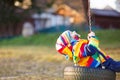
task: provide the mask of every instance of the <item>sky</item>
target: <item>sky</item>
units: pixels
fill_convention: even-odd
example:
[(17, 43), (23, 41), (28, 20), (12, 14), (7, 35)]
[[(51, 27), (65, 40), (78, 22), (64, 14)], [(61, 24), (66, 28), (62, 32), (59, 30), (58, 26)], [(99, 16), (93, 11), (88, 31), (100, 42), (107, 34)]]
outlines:
[(116, 8), (115, 5), (115, 1), (117, 0), (90, 0), (90, 4), (91, 8), (103, 9), (105, 6), (109, 5), (113, 8), (115, 9)]

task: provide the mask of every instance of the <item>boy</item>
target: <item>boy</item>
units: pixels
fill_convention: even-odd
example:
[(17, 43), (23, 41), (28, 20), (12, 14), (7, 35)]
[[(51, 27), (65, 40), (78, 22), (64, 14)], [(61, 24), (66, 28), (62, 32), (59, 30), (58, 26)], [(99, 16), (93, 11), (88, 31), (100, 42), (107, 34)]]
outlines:
[(74, 64), (79, 66), (93, 68), (103, 67), (107, 69), (109, 69), (115, 72), (120, 72), (120, 62), (117, 62), (115, 61), (103, 52), (99, 47), (99, 42), (94, 32), (90, 32), (88, 35), (88, 40), (84, 39), (81, 39), (79, 33), (78, 35), (75, 31), (73, 32), (68, 30), (64, 32), (59, 36), (59, 38), (57, 40), (56, 45), (56, 49), (57, 51), (65, 56), (67, 60), (70, 59), (68, 60), (73, 60)]

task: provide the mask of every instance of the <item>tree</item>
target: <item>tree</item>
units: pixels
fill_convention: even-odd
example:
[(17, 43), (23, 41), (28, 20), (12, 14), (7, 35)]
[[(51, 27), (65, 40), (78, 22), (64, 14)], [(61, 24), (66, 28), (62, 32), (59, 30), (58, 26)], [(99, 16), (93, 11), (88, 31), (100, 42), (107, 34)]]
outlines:
[[(18, 20), (20, 17), (20, 15), (16, 14), (15, 9), (16, 11), (17, 6), (16, 8), (14, 5), (15, 0), (1, 0), (0, 3), (0, 22), (1, 24), (5, 24), (10, 23), (16, 21), (14, 22), (18, 21)], [(21, 1), (23, 0), (19, 0)]]
[[(21, 3), (21, 4), (26, 0), (1, 0), (0, 3), (0, 22), (1, 24), (12, 23), (20, 21), (22, 19), (24, 12), (21, 14), (17, 13), (16, 10), (16, 9), (21, 8), (21, 10), (23, 5), (22, 5), (18, 7), (17, 7), (13, 4), (15, 4), (15, 1), (17, 1)], [(24, 10), (22, 11), (27, 11), (32, 10), (37, 12), (41, 12), (40, 13), (44, 11), (44, 9), (45, 9), (52, 6), (55, 1), (56, 0), (39, 0), (39, 2), (41, 3), (37, 4), (37, 2), (38, 0), (31, 0), (32, 3), (31, 8)]]
[(45, 9), (52, 7), (52, 6), (55, 2), (55, 0), (30, 0), (32, 1), (32, 5), (31, 9), (39, 13), (44, 12)]
[[(29, 16), (29, 12), (38, 12), (40, 13), (44, 11), (44, 9), (45, 9), (52, 6), (55, 0), (40, 0), (40, 1), (39, 5), (38, 3), (37, 5), (37, 1), (39, 1), (39, 0), (0, 0), (0, 34), (3, 34), (1, 35), (5, 34), (5, 35), (7, 34), (8, 36), (11, 35), (9, 36), (13, 35), (16, 29), (17, 24), (22, 20), (24, 20), (26, 17), (26, 15)], [(27, 6), (25, 5), (29, 6), (28, 8), (24, 8), (24, 6)], [(26, 3), (30, 1), (31, 3), (32, 4), (27, 4), (29, 3)]]
[[(21, 19), (22, 21), (23, 14), (19, 14), (16, 10), (19, 8), (14, 5), (14, 4), (16, 0), (0, 0), (0, 34), (2, 37), (6, 37), (13, 36), (13, 33), (14, 35), (16, 31), (15, 31), (18, 21), (19, 23)], [(19, 0), (21, 2), (24, 0)]]

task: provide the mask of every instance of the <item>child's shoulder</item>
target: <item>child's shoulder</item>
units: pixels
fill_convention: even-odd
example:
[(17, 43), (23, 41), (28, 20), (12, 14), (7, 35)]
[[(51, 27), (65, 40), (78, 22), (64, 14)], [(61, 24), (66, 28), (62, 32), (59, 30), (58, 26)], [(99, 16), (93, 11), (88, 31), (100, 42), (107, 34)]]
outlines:
[(77, 42), (82, 43), (86, 43), (90, 42), (86, 39), (79, 39), (79, 41)]
[(81, 39), (77, 41), (76, 45), (80, 45), (87, 44), (90, 42), (86, 39)]

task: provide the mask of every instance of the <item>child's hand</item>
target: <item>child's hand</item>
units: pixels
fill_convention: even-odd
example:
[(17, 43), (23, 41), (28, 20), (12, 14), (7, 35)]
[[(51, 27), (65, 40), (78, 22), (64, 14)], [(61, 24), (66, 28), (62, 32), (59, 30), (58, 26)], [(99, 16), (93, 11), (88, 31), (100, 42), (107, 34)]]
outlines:
[(87, 35), (88, 40), (93, 36), (95, 36), (95, 33), (91, 31), (88, 35), (88, 37)]

